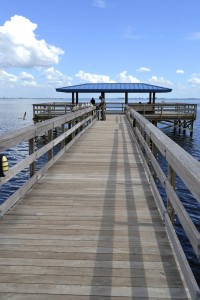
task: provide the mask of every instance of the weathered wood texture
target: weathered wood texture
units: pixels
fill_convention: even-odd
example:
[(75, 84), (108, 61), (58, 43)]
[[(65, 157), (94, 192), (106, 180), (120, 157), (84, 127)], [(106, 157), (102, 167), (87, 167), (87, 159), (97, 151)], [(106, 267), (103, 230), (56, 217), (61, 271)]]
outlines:
[(20, 300), (68, 300), (98, 300), (111, 299), (115, 300), (146, 299), (188, 299), (175, 259), (162, 222), (151, 192), (142, 163), (124, 116), (108, 116), (106, 122), (97, 122), (63, 155), (16, 206), (0, 220), (0, 299), (5, 300), (11, 299)]

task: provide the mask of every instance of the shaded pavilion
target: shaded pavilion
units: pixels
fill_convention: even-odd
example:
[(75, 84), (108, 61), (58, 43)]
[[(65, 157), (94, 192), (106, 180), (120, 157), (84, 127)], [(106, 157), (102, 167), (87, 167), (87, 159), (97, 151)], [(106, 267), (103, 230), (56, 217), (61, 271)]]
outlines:
[(155, 104), (156, 94), (157, 93), (165, 93), (170, 92), (173, 90), (172, 89), (164, 87), (157, 86), (143, 83), (86, 83), (88, 84), (83, 84), (57, 88), (56, 89), (57, 92), (71, 93), (72, 97), (72, 104), (78, 104), (79, 94), (80, 93), (100, 93), (102, 97), (106, 98), (105, 97), (105, 93), (123, 93), (125, 96), (125, 104), (128, 104), (128, 99), (129, 93), (148, 93), (149, 95), (149, 103), (151, 103)]

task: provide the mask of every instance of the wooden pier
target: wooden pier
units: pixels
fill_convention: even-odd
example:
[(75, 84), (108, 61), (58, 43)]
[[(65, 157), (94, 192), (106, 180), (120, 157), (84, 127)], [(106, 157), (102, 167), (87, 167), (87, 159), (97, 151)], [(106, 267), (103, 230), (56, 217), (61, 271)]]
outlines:
[[(133, 109), (141, 114), (155, 125), (162, 123), (169, 127), (172, 126), (177, 127), (184, 130), (189, 129), (191, 134), (193, 133), (193, 124), (196, 119), (197, 109), (197, 104), (183, 103), (168, 103), (162, 102), (154, 104), (142, 103), (129, 103), (129, 107), (133, 108)], [(87, 107), (87, 103), (79, 103), (78, 106), (74, 104), (65, 102), (51, 102), (47, 103), (41, 103), (33, 104), (33, 119), (35, 123), (56, 117), (72, 111), (78, 107)], [(107, 114), (125, 114), (125, 108), (126, 106), (124, 102), (116, 102), (114, 101), (110, 102), (106, 101), (107, 109)]]
[[(0, 299), (5, 300), (87, 300), (92, 300), (169, 299), (199, 299), (199, 289), (185, 260), (183, 270), (180, 262), (184, 261), (181, 250), (179, 263), (175, 248), (170, 233), (167, 212), (157, 201), (155, 195), (155, 187), (151, 183), (152, 178), (146, 171), (142, 153), (139, 149), (137, 140), (134, 136), (131, 123), (144, 118), (131, 110), (127, 111), (127, 115), (108, 115), (106, 122), (96, 121), (93, 108), (88, 108), (81, 111), (43, 122), (17, 133), (21, 140), (29, 139), (30, 155), (26, 162), (30, 165), (31, 177), (28, 183), (12, 196), (1, 206), (0, 235)], [(61, 142), (61, 154), (53, 156), (49, 144), (36, 151), (33, 145), (33, 131), (38, 134), (48, 129), (49, 143), (52, 146)], [(34, 166), (35, 159), (48, 150), (49, 163), (37, 173)], [(53, 126), (61, 126), (63, 133), (53, 141), (50, 132)], [(0, 182), (2, 184), (9, 180), (17, 171), (14, 166)], [(6, 142), (5, 136), (1, 138), (2, 152), (11, 142), (11, 134)], [(70, 133), (72, 137), (71, 142), (63, 144), (63, 139), (67, 138)], [(66, 123), (71, 124), (66, 132), (62, 124)], [(25, 162), (19, 162), (18, 168), (25, 168)], [(200, 245), (193, 240), (195, 250)]]

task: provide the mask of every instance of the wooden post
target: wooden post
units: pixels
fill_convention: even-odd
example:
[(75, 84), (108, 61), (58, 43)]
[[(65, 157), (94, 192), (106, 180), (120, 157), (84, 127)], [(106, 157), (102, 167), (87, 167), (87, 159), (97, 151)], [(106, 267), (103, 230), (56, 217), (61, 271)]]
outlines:
[[(73, 119), (72, 122), (72, 127), (74, 127), (76, 123), (76, 119)], [(72, 140), (75, 136), (75, 131), (73, 131), (71, 137), (72, 135)]]
[[(48, 131), (48, 142), (51, 142), (53, 139), (53, 130), (52, 129)], [(48, 161), (50, 161), (53, 157), (53, 146), (48, 152)]]
[[(151, 144), (151, 140), (149, 135), (146, 135), (146, 143), (150, 149), (151, 145), (149, 144)], [(147, 154), (147, 152), (145, 156), (147, 164), (150, 168), (150, 160)]]
[(125, 103), (127, 106), (128, 102), (128, 92), (125, 92)]
[(76, 104), (77, 106), (79, 101), (78, 100), (78, 92), (76, 92)]
[(155, 92), (153, 92), (153, 104), (155, 104)]
[(151, 91), (149, 94), (149, 105), (151, 102)]
[(74, 106), (74, 92), (72, 92), (72, 106)]
[[(71, 139), (71, 133), (67, 138), (67, 143), (71, 141), (72, 137)], [(68, 124), (68, 130), (71, 129), (72, 125), (70, 121)]]
[[(61, 129), (62, 135), (65, 131), (65, 124), (62, 124), (61, 127)], [(65, 140), (64, 138), (61, 142), (61, 149), (65, 147)]]
[[(33, 138), (29, 140), (29, 155), (33, 154), (35, 151), (35, 138)], [(36, 169), (35, 164), (36, 166), (35, 161), (32, 163), (31, 163), (29, 168), (30, 172), (30, 177), (32, 177), (35, 173)]]
[[(156, 145), (152, 142), (151, 143), (151, 149), (153, 154), (157, 161), (157, 149)], [(157, 177), (156, 173), (154, 169), (152, 169), (152, 175), (155, 182), (156, 182)]]
[[(167, 209), (169, 217), (173, 225), (174, 225), (175, 221), (175, 211), (169, 199), (167, 199)], [(175, 189), (175, 181), (176, 175), (173, 169), (169, 164), (168, 167), (168, 178), (169, 182), (174, 189)]]
[(191, 121), (190, 128), (190, 136), (194, 135), (193, 134), (193, 121)]
[(186, 120), (184, 120), (183, 123), (183, 132), (185, 133), (186, 132), (187, 124)]

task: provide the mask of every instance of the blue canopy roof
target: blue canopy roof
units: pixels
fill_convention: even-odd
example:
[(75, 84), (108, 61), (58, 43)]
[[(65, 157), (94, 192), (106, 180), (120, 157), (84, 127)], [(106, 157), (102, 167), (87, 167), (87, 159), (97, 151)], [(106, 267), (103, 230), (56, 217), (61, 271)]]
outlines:
[(124, 92), (135, 93), (152, 93), (150, 92), (158, 93), (162, 93), (171, 92), (172, 90), (173, 89), (153, 85), (141, 83), (91, 83), (87, 84), (83, 84), (77, 85), (58, 88), (56, 88), (56, 91), (59, 92), (71, 93), (75, 92), (88, 93), (102, 92), (107, 93), (120, 93)]

